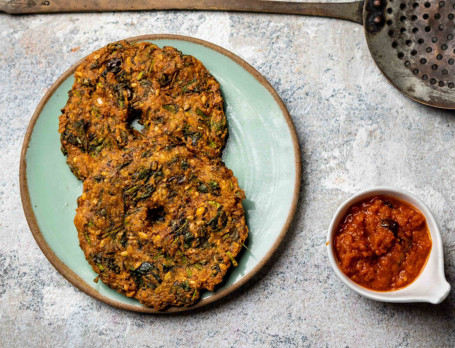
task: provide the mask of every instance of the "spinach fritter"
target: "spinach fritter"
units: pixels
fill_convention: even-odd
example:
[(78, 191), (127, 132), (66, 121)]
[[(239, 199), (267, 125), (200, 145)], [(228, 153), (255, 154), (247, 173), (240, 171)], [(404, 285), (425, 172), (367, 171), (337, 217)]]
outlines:
[(152, 138), (165, 134), (175, 142), (183, 142), (193, 152), (202, 153), (209, 157), (215, 157), (220, 156), (225, 143), (227, 130), (222, 98), (219, 84), (196, 58), (188, 55), (183, 55), (173, 47), (166, 47), (159, 49), (150, 45), (142, 44), (134, 61), (138, 63), (134, 67), (136, 71), (132, 78), (132, 85), (137, 93), (131, 107), (141, 111), (140, 123), (145, 127), (144, 134)]
[[(62, 150), (67, 157), (67, 162), (74, 174), (80, 179), (85, 179), (111, 150), (122, 148), (131, 141), (142, 137), (159, 138), (165, 135), (169, 142), (175, 144), (185, 144), (190, 150), (213, 158), (221, 155), (227, 132), (223, 103), (219, 84), (195, 57), (184, 55), (173, 47), (159, 48), (153, 44), (145, 42), (132, 44), (125, 41), (121, 41), (107, 46), (91, 54), (76, 69), (75, 80), (66, 105), (62, 110), (59, 128), (61, 135)], [(142, 133), (134, 130), (130, 125), (136, 118), (144, 127)]]
[(132, 117), (129, 104), (134, 92), (130, 85), (131, 67), (128, 63), (138, 48), (124, 43), (115, 43), (107, 46), (89, 55), (82, 64), (77, 67), (75, 74), (75, 81), (69, 93), (69, 99), (60, 116), (59, 130), (61, 137), (62, 151), (67, 157), (67, 162), (74, 174), (80, 179), (84, 179), (94, 170), (100, 159), (106, 156), (110, 150), (124, 147), (130, 141), (140, 136), (139, 132), (131, 128), (129, 124)]
[(156, 141), (144, 140), (131, 142), (121, 150), (111, 152), (84, 183), (83, 194), (79, 199), (75, 220), (81, 247), (88, 261), (101, 280), (115, 290), (156, 309), (163, 309), (169, 306), (187, 306), (193, 304), (199, 299), (201, 290), (206, 289), (212, 291), (222, 280), (231, 264), (236, 265), (235, 258), (239, 253), (248, 234), (242, 203), (244, 195), (230, 169), (226, 168), (220, 159), (209, 159), (202, 156), (196, 156), (185, 146), (171, 146), (167, 140), (160, 139)]

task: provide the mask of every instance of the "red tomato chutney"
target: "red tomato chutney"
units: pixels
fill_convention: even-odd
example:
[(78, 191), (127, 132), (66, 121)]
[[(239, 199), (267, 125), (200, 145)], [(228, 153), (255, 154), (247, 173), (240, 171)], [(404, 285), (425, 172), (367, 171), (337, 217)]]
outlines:
[(396, 290), (407, 286), (417, 278), (426, 263), (432, 247), (432, 243), (425, 218), (421, 212), (411, 205), (398, 199), (386, 196), (376, 196), (364, 200), (351, 206), (339, 225), (334, 240), (334, 250), (339, 267), (343, 273), (356, 283), (371, 290), (384, 291)]

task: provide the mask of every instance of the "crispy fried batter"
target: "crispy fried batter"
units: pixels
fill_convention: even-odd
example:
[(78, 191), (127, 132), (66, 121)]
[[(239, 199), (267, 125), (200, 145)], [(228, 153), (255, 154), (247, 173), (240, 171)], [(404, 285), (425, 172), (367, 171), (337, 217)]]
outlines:
[(139, 137), (139, 133), (134, 130), (128, 125), (132, 115), (129, 109), (129, 102), (132, 97), (133, 92), (130, 86), (131, 67), (127, 63), (129, 57), (135, 54), (137, 46), (115, 43), (107, 46), (93, 53), (76, 69), (74, 85), (69, 93), (69, 98), (60, 118), (59, 130), (61, 137), (62, 151), (67, 157), (67, 162), (74, 174), (80, 179), (84, 179), (91, 173), (98, 163), (110, 150), (121, 148), (133, 139)]
[[(92, 54), (76, 69), (74, 84), (60, 118), (59, 131), (61, 135), (62, 150), (73, 173), (80, 179), (85, 180), (83, 194), (79, 198), (75, 222), (81, 246), (87, 259), (102, 281), (112, 288), (159, 310), (171, 306), (189, 306), (198, 300), (202, 289), (212, 290), (222, 279), (240, 251), (248, 234), (242, 204), (244, 195), (231, 171), (225, 167), (220, 158), (225, 142), (227, 130), (219, 84), (196, 58), (185, 55), (171, 47), (160, 48), (150, 43), (130, 43), (123, 41), (106, 46)], [(141, 132), (134, 130), (130, 125), (135, 118), (145, 127)]]
[(160, 309), (170, 306), (188, 306), (199, 300), (201, 289), (213, 290), (216, 284), (220, 283), (234, 259), (240, 251), (248, 233), (241, 202), (244, 195), (231, 171), (218, 159), (208, 159), (203, 156), (196, 156), (184, 146), (162, 145), (168, 142), (159, 138), (154, 142), (148, 140), (134, 141), (121, 150), (111, 152), (84, 184), (83, 194), (79, 199), (75, 220), (81, 247), (88, 261), (104, 283), (127, 296), (136, 298), (145, 305)]
[(223, 109), (223, 101), (220, 90), (220, 85), (197, 59), (188, 55), (183, 55), (173, 47), (166, 47), (159, 49), (148, 46), (143, 43), (135, 60), (136, 64), (132, 79), (137, 92), (133, 107), (142, 111), (141, 122), (145, 127), (144, 133), (151, 138), (165, 134), (169, 136), (173, 142), (184, 142), (189, 149), (195, 152), (202, 153), (209, 157), (215, 157), (220, 156), (225, 143), (226, 133), (226, 120)]
[(166, 135), (168, 140), (174, 144), (184, 144), (192, 151), (204, 154), (209, 157), (219, 157), (224, 146), (227, 130), (219, 84), (198, 60), (191, 56), (186, 56), (172, 47), (159, 48), (155, 45), (145, 42), (132, 44), (122, 41), (107, 46), (89, 55), (76, 70), (74, 84), (60, 118), (59, 131), (61, 135), (62, 150), (67, 157), (68, 164), (75, 175), (80, 179), (85, 179), (111, 150), (122, 148), (129, 142), (143, 136), (129, 126), (132, 120), (137, 119), (145, 127), (143, 134), (147, 137), (154, 138)]

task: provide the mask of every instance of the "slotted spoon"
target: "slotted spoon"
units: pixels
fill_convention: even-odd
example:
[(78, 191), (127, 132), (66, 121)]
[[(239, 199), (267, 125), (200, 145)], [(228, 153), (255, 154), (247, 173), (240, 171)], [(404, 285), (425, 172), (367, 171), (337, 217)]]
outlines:
[(31, 0), (0, 0), (0, 11), (19, 14), (24, 13), (33, 13), (147, 10), (210, 10), (273, 13), (323, 16), (348, 20), (364, 25), (366, 40), (373, 59), (389, 81), (403, 94), (421, 103), (440, 108), (455, 109), (455, 26), (454, 22), (455, 10), (455, 0), (431, 1), (401, 0), (369, 0), (345, 3), (307, 3), (247, 0), (141, 0), (135, 1), (113, 0), (80, 0), (76, 1), (58, 0), (35, 1)]

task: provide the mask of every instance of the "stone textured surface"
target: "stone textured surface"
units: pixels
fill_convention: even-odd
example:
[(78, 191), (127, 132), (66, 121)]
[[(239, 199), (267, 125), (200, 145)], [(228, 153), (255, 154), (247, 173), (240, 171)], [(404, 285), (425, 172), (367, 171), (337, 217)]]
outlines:
[[(455, 290), (441, 305), (417, 304), (384, 304), (365, 299), (352, 292), (337, 279), (329, 266), (324, 243), (332, 215), (343, 200), (360, 190), (379, 185), (391, 185), (411, 191), (429, 205), (440, 225), (445, 251), (446, 276), (453, 287), (455, 278), (455, 177), (455, 113), (422, 106), (399, 94), (378, 71), (368, 52), (361, 25), (336, 20), (290, 16), (191, 12), (143, 12), (135, 13), (75, 14), (13, 17), (0, 15), (0, 223), (0, 347), (35, 346), (39, 347), (156, 346), (340, 346), (398, 346), (453, 346), (455, 342)], [(187, 35), (210, 41), (232, 51), (250, 63), (270, 81), (287, 106), (296, 126), (302, 151), (303, 173), (300, 205), (293, 225), (272, 261), (248, 284), (224, 300), (188, 314), (167, 316), (140, 315), (112, 308), (78, 291), (55, 270), (40, 251), (29, 230), (21, 206), (18, 178), (21, 145), (30, 118), (39, 101), (51, 84), (72, 64), (95, 49), (118, 39), (149, 33), (169, 33)]]

